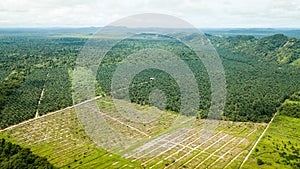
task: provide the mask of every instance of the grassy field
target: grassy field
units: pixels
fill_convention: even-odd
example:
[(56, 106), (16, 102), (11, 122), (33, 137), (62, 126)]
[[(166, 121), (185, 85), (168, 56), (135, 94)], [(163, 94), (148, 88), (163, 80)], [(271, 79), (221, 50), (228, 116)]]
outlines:
[[(111, 133), (103, 136), (103, 142), (108, 142), (104, 137), (111, 138), (109, 135), (116, 135), (132, 139), (115, 139), (112, 141), (119, 141), (124, 144), (115, 144), (122, 146), (111, 149), (104, 144), (96, 143), (87, 136), (82, 127), (73, 109), (69, 109), (41, 117), (28, 123), (1, 132), (1, 136), (6, 138), (13, 142), (25, 147), (31, 148), (34, 153), (41, 156), (47, 157), (51, 163), (60, 168), (165, 168), (238, 168), (254, 143), (264, 128), (266, 124), (262, 123), (249, 123), (222, 121), (199, 119), (178, 115), (171, 112), (164, 112), (152, 107), (133, 105), (137, 109), (141, 111), (140, 117), (144, 120), (129, 120), (135, 118), (130, 116), (118, 113), (114, 107), (111, 99), (100, 99), (97, 102), (101, 111), (100, 113), (105, 122), (115, 133)], [(125, 101), (123, 106), (127, 107)]]
[(284, 168), (291, 169), (296, 168), (300, 168), (300, 161), (299, 157), (300, 145), (300, 119), (281, 115), (278, 115), (275, 119), (271, 125), (267, 132), (259, 143), (256, 147), (253, 153), (250, 157), (251, 157), (245, 164), (244, 168), (263, 168), (268, 169), (279, 168), (277, 169)]
[(299, 92), (292, 95), (291, 98), (286, 100), (279, 109), (278, 113), (270, 127), (259, 143), (255, 148), (249, 159), (245, 164), (244, 168), (255, 168), (270, 169), (277, 168), (279, 169), (284, 168), (289, 169), (300, 168), (300, 129), (300, 119), (295, 117), (299, 117), (300, 101)]

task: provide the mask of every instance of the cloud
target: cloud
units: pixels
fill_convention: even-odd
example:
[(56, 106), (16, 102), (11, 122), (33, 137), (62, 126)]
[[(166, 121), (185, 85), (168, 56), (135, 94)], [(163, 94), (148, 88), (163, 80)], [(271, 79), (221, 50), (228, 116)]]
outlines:
[(141, 1), (137, 0), (103, 0), (99, 1), (93, 0), (38, 0), (2, 0), (0, 3), (0, 27), (74, 27), (97, 26), (104, 26), (116, 20), (126, 16), (142, 13), (162, 13), (172, 15), (186, 20), (197, 27), (300, 27), (300, 0), (295, 0), (284, 1), (278, 0), (188, 0), (172, 0), (168, 1), (154, 0), (145, 0)]

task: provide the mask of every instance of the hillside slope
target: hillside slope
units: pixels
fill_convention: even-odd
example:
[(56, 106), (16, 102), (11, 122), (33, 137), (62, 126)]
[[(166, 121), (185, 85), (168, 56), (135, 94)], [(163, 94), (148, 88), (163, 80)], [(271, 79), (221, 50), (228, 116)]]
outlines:
[(274, 35), (265, 37), (258, 39), (253, 36), (245, 35), (241, 35), (230, 37), (209, 36), (212, 42), (217, 48), (230, 51), (234, 53), (238, 53), (243, 54), (249, 57), (255, 58), (260, 61), (267, 62), (276, 62), (279, 64), (289, 64), (298, 67), (300, 66), (300, 40), (295, 38), (289, 38), (282, 34), (276, 34)]

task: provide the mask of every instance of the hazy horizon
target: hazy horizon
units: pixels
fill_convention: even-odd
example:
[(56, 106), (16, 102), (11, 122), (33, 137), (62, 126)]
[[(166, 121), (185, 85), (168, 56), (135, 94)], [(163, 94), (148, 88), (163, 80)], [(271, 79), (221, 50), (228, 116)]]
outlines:
[[(74, 26), (74, 27), (54, 26), (53, 27), (49, 26), (50, 27), (0, 27), (0, 29), (82, 29), (103, 28), (107, 26), (82, 26), (84, 27), (77, 26), (79, 27)], [(195, 27), (198, 29), (217, 29), (215, 30), (222, 29), (257, 29), (264, 29), (281, 30), (299, 30), (300, 28), (300, 27)], [(151, 28), (161, 28), (159, 27), (148, 27)], [(140, 27), (132, 27), (137, 29)], [(115, 27), (119, 27), (117, 26), (112, 26)], [(176, 29), (176, 27), (173, 28)], [(128, 28), (130, 27), (125, 27)], [(170, 29), (172, 29), (171, 27)]]

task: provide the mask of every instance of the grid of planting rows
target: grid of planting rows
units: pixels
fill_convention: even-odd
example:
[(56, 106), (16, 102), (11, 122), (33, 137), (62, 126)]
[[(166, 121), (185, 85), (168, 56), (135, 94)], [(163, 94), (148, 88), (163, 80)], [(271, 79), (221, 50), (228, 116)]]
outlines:
[(60, 111), (54, 114), (44, 116), (33, 121), (6, 131), (2, 135), (8, 136), (22, 146), (30, 148), (36, 154), (40, 156), (45, 157), (55, 166), (61, 168), (106, 168), (113, 165), (117, 168), (124, 166), (130, 166), (134, 167), (139, 166), (138, 164), (122, 158), (97, 147), (95, 143), (87, 137), (78, 120), (73, 110), (68, 109), (63, 111)]
[(178, 167), (187, 168), (238, 168), (249, 151), (252, 145), (264, 128), (264, 124), (246, 123), (237, 123), (220, 121), (214, 130), (208, 129), (206, 120), (198, 120), (194, 126), (179, 128), (172, 132), (164, 134), (137, 148), (130, 153), (123, 156), (134, 161), (139, 161), (144, 167), (151, 168), (180, 168)]
[(51, 163), (58, 167), (67, 168), (142, 168), (229, 168), (238, 168), (248, 153), (254, 142), (261, 133), (265, 126), (265, 124), (208, 120), (186, 117), (167, 112), (161, 112), (157, 119), (148, 123), (139, 123), (136, 121), (130, 121), (113, 108), (112, 103), (109, 99), (101, 99), (98, 103), (101, 112), (98, 112), (104, 120), (106, 125), (110, 126), (114, 132), (118, 133), (125, 137), (130, 138), (136, 142), (124, 142), (123, 145), (127, 143), (127, 148), (121, 147), (116, 152), (120, 153), (121, 157), (112, 153), (104, 145), (109, 143), (104, 137), (110, 138), (109, 135), (115, 135), (112, 133), (107, 133), (103, 135), (103, 139), (104, 143), (97, 146), (86, 134), (77, 118), (76, 113), (70, 108), (51, 114), (51, 113), (36, 119), (29, 123), (24, 124), (4, 132), (11, 136), (17, 143), (32, 149), (34, 153), (48, 158)]

